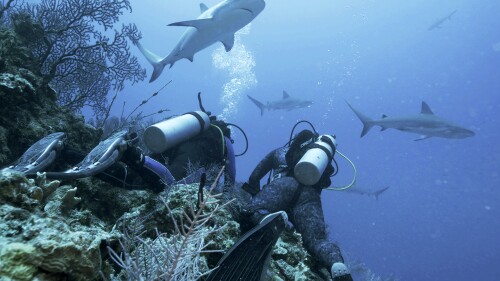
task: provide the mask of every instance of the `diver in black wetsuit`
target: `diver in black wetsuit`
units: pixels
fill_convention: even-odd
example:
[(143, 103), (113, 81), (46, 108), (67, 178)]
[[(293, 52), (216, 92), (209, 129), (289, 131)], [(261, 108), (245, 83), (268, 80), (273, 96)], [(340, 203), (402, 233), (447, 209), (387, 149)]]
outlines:
[[(302, 236), (305, 247), (324, 267), (331, 268), (331, 273), (334, 280), (352, 280), (343, 259), (340, 249), (336, 244), (329, 240), (327, 235), (320, 195), (323, 188), (329, 187), (331, 183), (330, 177), (335, 170), (329, 161), (317, 184), (309, 185), (301, 184), (294, 174), (293, 167), (304, 154), (301, 150), (313, 142), (315, 136), (311, 131), (305, 130), (298, 134), (289, 146), (276, 149), (270, 152), (256, 167), (250, 175), (248, 183), (243, 185), (243, 189), (254, 195), (249, 204), (250, 217), (253, 223), (257, 224), (265, 215), (282, 210), (286, 211), (289, 219), (293, 224), (295, 228)], [(269, 171), (273, 171), (273, 180), (260, 189), (260, 181)], [(330, 161), (332, 160), (336, 145), (332, 144), (333, 150)]]

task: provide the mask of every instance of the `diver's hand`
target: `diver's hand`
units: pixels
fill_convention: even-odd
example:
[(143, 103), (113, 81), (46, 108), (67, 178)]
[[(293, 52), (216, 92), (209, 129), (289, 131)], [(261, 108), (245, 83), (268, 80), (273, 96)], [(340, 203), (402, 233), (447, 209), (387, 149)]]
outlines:
[(142, 150), (138, 147), (131, 145), (129, 145), (123, 155), (121, 160), (129, 165), (140, 167), (142, 167), (145, 159)]

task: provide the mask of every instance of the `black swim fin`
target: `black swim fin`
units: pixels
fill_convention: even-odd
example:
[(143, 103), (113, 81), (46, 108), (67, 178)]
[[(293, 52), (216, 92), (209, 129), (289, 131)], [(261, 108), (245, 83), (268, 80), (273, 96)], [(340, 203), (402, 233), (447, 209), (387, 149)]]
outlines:
[(61, 132), (57, 132), (49, 135), (41, 139), (34, 144), (12, 165), (7, 168), (26, 174), (24, 175), (36, 175), (37, 172), (42, 171), (52, 164), (56, 158), (58, 152), (62, 149), (63, 145), (63, 141), (65, 137), (65, 133)]
[(278, 239), (280, 235), (285, 228), (286, 222), (282, 212), (278, 212), (269, 215), (264, 218), (262, 222), (243, 235), (221, 259), (218, 263), (217, 267), (213, 270), (205, 281), (233, 281), (237, 280), (246, 281), (255, 281), (262, 280), (266, 269), (269, 264), (273, 247)]
[(126, 139), (128, 135), (128, 130), (123, 130), (114, 134), (107, 139), (101, 142), (78, 164), (74, 167), (63, 172), (47, 172), (46, 174), (47, 178), (51, 178), (65, 180), (70, 180), (92, 176), (102, 172), (118, 161), (122, 155), (128, 144)]

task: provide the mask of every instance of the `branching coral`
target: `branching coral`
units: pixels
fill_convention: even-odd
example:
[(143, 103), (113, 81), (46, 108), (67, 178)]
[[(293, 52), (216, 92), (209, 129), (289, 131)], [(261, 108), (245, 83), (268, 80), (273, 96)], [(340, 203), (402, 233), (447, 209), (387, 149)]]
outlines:
[(187, 211), (172, 210), (167, 202), (164, 203), (173, 222), (174, 230), (172, 234), (163, 233), (157, 235), (156, 239), (143, 239), (137, 236), (129, 236), (122, 240), (122, 251), (120, 255), (109, 247), (110, 254), (113, 259), (122, 269), (127, 280), (195, 280), (201, 277), (203, 273), (209, 271), (203, 253), (212, 252), (206, 248), (211, 244), (207, 239), (211, 234), (219, 231), (223, 226), (210, 224), (212, 218), (224, 208), (229, 202), (222, 204), (217, 198), (218, 196), (211, 193), (216, 184), (214, 183), (211, 188), (198, 203), (198, 208), (190, 206)]
[(112, 30), (124, 11), (131, 10), (129, 0), (43, 0), (37, 4), (27, 4), (18, 9), (14, 9), (12, 24), (18, 36), (22, 37), (33, 55), (39, 62), (40, 72), (46, 81), (58, 94), (58, 101), (63, 105), (73, 110), (78, 110), (85, 106), (91, 107), (99, 116), (107, 111), (107, 95), (109, 91), (118, 91), (122, 90), (126, 81), (137, 82), (145, 78), (145, 70), (140, 67), (136, 57), (132, 56), (129, 49), (127, 38), (139, 38), (140, 34), (134, 25), (122, 25), (121, 30)]

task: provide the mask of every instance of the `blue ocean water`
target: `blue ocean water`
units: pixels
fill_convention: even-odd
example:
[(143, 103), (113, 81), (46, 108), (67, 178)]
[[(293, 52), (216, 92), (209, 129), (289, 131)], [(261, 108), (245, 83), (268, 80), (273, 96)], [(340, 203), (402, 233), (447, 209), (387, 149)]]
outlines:
[[(148, 80), (127, 87), (117, 100), (114, 113), (119, 115), (125, 100), (125, 111), (129, 111), (168, 82), (173, 80), (155, 99), (142, 109), (145, 114), (164, 108), (172, 109), (166, 116), (198, 109), (196, 94), (201, 90), (205, 108), (244, 129), (250, 140), (249, 152), (237, 160), (237, 180), (244, 181), (261, 158), (271, 150), (286, 143), (294, 123), (304, 119), (314, 123), (318, 132), (336, 134), (340, 150), (354, 161), (358, 170), (357, 186), (371, 191), (386, 186), (391, 186), (378, 200), (346, 192), (323, 191), (323, 206), (331, 237), (338, 242), (347, 259), (363, 261), (376, 275), (387, 276), (392, 273), (400, 280), (499, 280), (500, 272), (500, 173), (499, 117), (500, 103), (500, 46), (500, 2), (495, 0), (474, 1), (470, 0), (420, 1), (375, 0), (303, 1), (268, 0), (266, 8), (250, 25), (237, 35), (235, 47), (227, 54), (219, 43), (196, 54), (193, 63), (183, 60), (164, 72), (156, 82), (148, 83), (152, 68), (137, 49), (132, 49), (148, 72)], [(166, 57), (184, 31), (185, 27), (167, 27), (169, 23), (193, 19), (199, 15), (199, 2), (191, 0), (175, 1), (132, 1), (133, 12), (124, 16), (122, 21), (136, 23), (143, 36), (141, 43), (156, 54)], [(475, 131), (475, 137), (460, 140), (432, 138), (415, 142), (419, 135), (392, 130), (381, 132), (375, 127), (363, 138), (359, 137), (363, 125), (344, 102), (347, 101), (369, 117), (409, 115), (419, 113), (422, 101), (426, 101), (435, 114)], [(264, 102), (280, 99), (284, 89), (293, 97), (314, 100), (313, 107), (289, 111), (266, 111), (262, 117), (258, 109), (245, 95), (249, 95)], [(353, 174), (347, 162), (337, 157), (341, 172), (332, 180), (336, 186), (348, 184)], [(429, 31), (428, 27), (455, 10), (455, 14), (437, 29)], [(235, 133), (237, 153), (245, 147), (242, 134)], [(210, 0), (204, 3), (212, 7), (218, 1)]]

